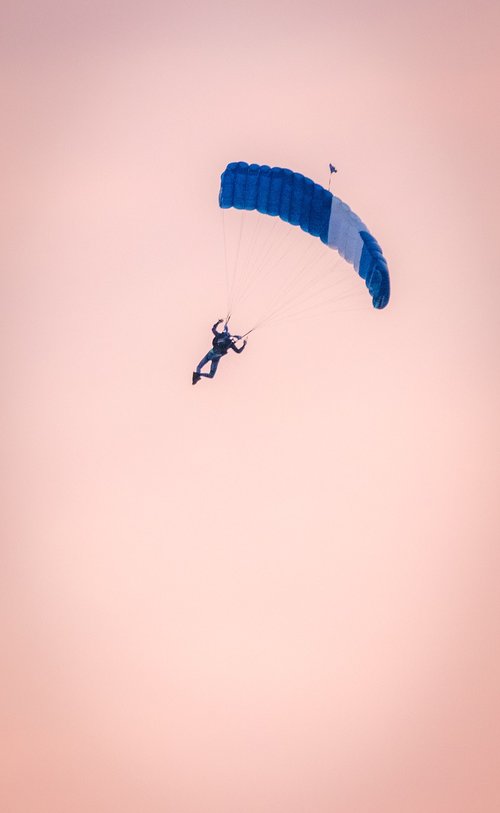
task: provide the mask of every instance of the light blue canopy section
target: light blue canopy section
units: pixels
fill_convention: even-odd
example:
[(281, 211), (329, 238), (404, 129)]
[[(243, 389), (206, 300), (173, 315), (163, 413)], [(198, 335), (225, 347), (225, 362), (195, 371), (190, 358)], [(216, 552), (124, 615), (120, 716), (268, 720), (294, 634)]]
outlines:
[(240, 162), (233, 162), (228, 164), (221, 177), (219, 204), (222, 209), (230, 208), (256, 210), (264, 214), (280, 217), (284, 221), (297, 226), (337, 251), (350, 263), (365, 281), (372, 298), (374, 307), (381, 309), (389, 302), (390, 288), (388, 267), (379, 245), (358, 216), (344, 203), (330, 192), (303, 175), (288, 169)]

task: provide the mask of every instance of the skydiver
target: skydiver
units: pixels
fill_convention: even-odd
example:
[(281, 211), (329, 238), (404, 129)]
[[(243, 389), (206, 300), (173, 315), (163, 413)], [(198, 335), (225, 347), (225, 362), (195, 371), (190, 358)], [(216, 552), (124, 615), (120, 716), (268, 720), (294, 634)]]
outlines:
[[(240, 348), (235, 345), (242, 337), (230, 334), (227, 323), (221, 331), (216, 328), (225, 320), (219, 319), (212, 327), (212, 332), (214, 336), (212, 343), (212, 348), (201, 360), (192, 376), (192, 385), (196, 384), (201, 377), (214, 378), (220, 360), (230, 349), (239, 354), (243, 351), (247, 343), (246, 338)], [(210, 373), (202, 373), (201, 369), (211, 361)]]

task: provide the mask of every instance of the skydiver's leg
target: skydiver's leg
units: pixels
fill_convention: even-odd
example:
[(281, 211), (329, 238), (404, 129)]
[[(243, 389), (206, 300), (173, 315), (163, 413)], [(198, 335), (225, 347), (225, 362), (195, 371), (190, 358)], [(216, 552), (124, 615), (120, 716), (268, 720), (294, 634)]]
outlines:
[[(196, 369), (196, 374), (201, 374), (200, 372), (203, 367), (212, 359), (212, 355), (210, 350), (202, 359), (198, 365)], [(207, 374), (203, 374), (201, 375), (205, 375)]]
[(221, 356), (215, 356), (217, 357), (212, 357), (210, 371), (209, 373), (199, 373), (200, 376), (209, 378), (213, 378), (215, 375)]

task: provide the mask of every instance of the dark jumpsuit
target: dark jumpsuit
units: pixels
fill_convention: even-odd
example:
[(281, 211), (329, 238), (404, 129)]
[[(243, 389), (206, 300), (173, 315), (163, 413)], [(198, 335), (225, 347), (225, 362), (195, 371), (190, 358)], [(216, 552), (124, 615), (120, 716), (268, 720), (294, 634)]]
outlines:
[[(217, 370), (218, 365), (222, 356), (226, 355), (229, 349), (239, 354), (243, 351), (244, 347), (238, 348), (234, 345), (235, 338), (229, 332), (226, 326), (221, 332), (217, 331), (218, 322), (212, 326), (212, 332), (214, 336), (212, 343), (212, 349), (205, 355), (196, 368), (196, 373), (202, 377), (213, 378)], [(208, 362), (211, 362), (210, 373), (202, 373), (201, 370)]]

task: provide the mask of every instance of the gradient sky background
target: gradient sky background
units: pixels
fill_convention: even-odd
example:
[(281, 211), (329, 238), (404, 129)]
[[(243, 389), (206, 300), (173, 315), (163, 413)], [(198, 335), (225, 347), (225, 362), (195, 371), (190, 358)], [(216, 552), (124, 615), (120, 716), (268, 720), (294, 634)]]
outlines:
[[(0, 808), (7, 813), (282, 813), (495, 813), (500, 809), (498, 537), (499, 293), (499, 5), (494, 2), (251, 2), (27, 2), (2, 5), (0, 80), (2, 99), (1, 305), (3, 386), (2, 481)], [(216, 380), (191, 387), (190, 371), (209, 345), (211, 324), (226, 308), (218, 191), (220, 172), (231, 159), (290, 166), (325, 184), (329, 160), (339, 166), (334, 188), (366, 221), (384, 248), (392, 272), (393, 294), (388, 310), (338, 314), (301, 324), (256, 333), (242, 356), (225, 359)]]

